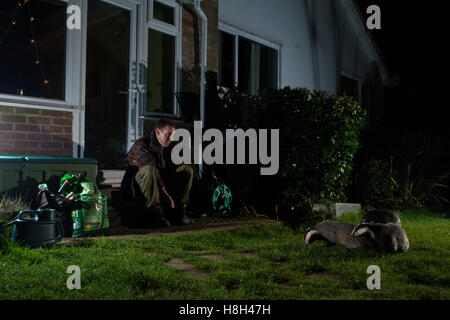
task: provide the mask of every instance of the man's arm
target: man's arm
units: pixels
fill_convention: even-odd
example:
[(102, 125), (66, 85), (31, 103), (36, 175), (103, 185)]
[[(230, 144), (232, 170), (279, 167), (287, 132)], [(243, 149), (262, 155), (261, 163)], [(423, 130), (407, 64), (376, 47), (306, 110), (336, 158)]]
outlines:
[(148, 164), (154, 165), (154, 156), (150, 152), (147, 146), (148, 142), (145, 138), (141, 138), (134, 142), (134, 143), (127, 154), (125, 160), (126, 163), (131, 166), (135, 166), (141, 168)]
[(168, 193), (165, 188), (166, 187), (162, 187), (161, 190), (163, 195), (165, 196), (166, 200), (167, 201), (171, 208), (175, 208), (175, 204), (172, 198)]
[(157, 180), (159, 188), (160, 189), (162, 194), (164, 195), (166, 200), (171, 207), (174, 208), (175, 206), (174, 202), (172, 198), (168, 193), (165, 187), (165, 185), (161, 176), (158, 169), (156, 170), (157, 174)]

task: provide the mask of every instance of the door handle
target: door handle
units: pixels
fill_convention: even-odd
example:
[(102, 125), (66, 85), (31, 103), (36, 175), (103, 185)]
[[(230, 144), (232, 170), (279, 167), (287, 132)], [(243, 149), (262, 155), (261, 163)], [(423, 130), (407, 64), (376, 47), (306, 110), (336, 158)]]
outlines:
[(122, 90), (118, 91), (118, 93), (123, 94), (129, 94), (130, 92), (135, 93), (142, 93), (146, 91), (145, 87), (143, 86), (141, 86), (136, 89), (128, 89), (128, 91)]

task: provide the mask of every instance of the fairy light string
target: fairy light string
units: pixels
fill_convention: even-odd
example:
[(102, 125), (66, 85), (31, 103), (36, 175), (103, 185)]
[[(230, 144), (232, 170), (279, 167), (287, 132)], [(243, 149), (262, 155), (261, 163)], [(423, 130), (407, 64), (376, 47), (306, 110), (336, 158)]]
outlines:
[(24, 0), (17, 2), (12, 15), (10, 19), (10, 22), (7, 27), (0, 39), (0, 46), (2, 45), (5, 39), (12, 27), (14, 27), (18, 24), (18, 20), (16, 18), (19, 10), (24, 9), (25, 6), (27, 6), (27, 18), (30, 30), (31, 37), (29, 42), (33, 47), (35, 56), (34, 58), (34, 62), (39, 68), (41, 73), (42, 79), (42, 83), (49, 91), (52, 97), (55, 97), (54, 93), (52, 89), (49, 85), (49, 82), (46, 76), (42, 62), (40, 58), (39, 47), (38, 41), (36, 37), (33, 24), (37, 19), (32, 15), (31, 6), (31, 0)]
[(17, 2), (13, 12), (12, 16), (10, 20), (11, 21), (8, 25), (5, 31), (0, 39), (0, 45), (1, 45), (6, 37), (10, 30), (13, 25), (16, 25), (16, 22), (15, 17), (17, 13), (18, 7), (19, 9), (19, 3), (21, 2)]
[(36, 40), (35, 34), (33, 26), (33, 23), (35, 19), (32, 14), (31, 9), (31, 4), (27, 2), (30, 0), (25, 0), (28, 4), (28, 19), (30, 27), (31, 34), (32, 40), (31, 39), (34, 48), (35, 54), (35, 62), (40, 68), (44, 85), (47, 87), (50, 92), (52, 97), (54, 97), (55, 96), (52, 89), (51, 88), (48, 84), (48, 80), (45, 73), (43, 65), (41, 62), (40, 58), (39, 49), (39, 45), (37, 41)]

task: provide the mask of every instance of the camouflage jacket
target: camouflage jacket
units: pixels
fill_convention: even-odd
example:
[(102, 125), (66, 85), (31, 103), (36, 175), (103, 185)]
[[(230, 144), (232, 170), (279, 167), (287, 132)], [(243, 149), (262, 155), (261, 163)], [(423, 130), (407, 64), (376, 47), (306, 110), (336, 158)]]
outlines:
[(160, 187), (164, 187), (164, 184), (159, 173), (160, 168), (164, 162), (163, 156), (161, 151), (161, 147), (158, 143), (154, 130), (150, 136), (151, 137), (143, 137), (135, 141), (126, 156), (125, 161), (129, 166), (134, 166), (140, 169), (146, 165), (150, 165), (155, 167), (158, 169), (157, 175), (158, 183)]

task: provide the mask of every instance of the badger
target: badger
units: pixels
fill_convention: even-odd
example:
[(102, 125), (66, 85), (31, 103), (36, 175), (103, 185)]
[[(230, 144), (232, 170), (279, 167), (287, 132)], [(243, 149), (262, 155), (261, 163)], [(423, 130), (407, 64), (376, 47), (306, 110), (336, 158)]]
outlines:
[(375, 244), (376, 242), (377, 249), (383, 252), (393, 253), (400, 252), (406, 252), (409, 248), (409, 241), (407, 236), (404, 230), (399, 224), (395, 223), (370, 223), (362, 222), (357, 225), (354, 228), (351, 232), (351, 236), (356, 238), (363, 237), (367, 240), (367, 236), (372, 239)]
[(366, 223), (384, 223), (382, 224), (391, 223), (401, 225), (401, 221), (399, 217), (392, 211), (387, 209), (375, 209), (367, 212), (362, 219), (361, 222)]
[(340, 244), (350, 249), (366, 249), (374, 247), (373, 240), (368, 236), (352, 237), (351, 233), (355, 226), (354, 224), (345, 222), (338, 222), (330, 220), (326, 220), (318, 224), (312, 228), (307, 230), (304, 237), (304, 242), (305, 246), (310, 245), (313, 241), (320, 240), (325, 241), (329, 245)]

